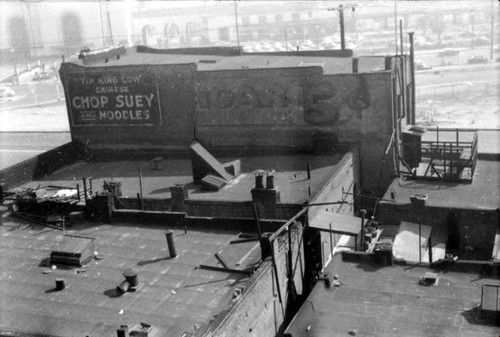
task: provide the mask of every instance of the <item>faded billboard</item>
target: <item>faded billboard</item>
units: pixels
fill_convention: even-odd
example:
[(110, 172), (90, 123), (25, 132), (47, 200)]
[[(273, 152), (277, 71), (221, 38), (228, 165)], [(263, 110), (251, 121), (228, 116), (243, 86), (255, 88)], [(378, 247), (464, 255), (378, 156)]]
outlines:
[(67, 73), (66, 80), (66, 86), (69, 98), (68, 106), (70, 111), (70, 123), (74, 126), (152, 126), (161, 124), (161, 112), (157, 75), (153, 68), (149, 67), (122, 70), (91, 71)]
[(317, 69), (275, 69), (264, 72), (256, 71), (242, 72), (235, 76), (234, 72), (228, 72), (206, 73), (198, 76), (197, 91), (198, 95), (197, 116), (199, 124), (203, 126), (229, 125), (244, 126), (266, 125), (279, 126), (314, 126), (339, 127), (350, 124), (359, 128), (359, 124), (364, 124), (362, 120), (368, 115), (368, 119), (373, 118), (373, 103), (374, 99), (371, 94), (373, 90), (364, 75), (348, 76), (326, 77)]

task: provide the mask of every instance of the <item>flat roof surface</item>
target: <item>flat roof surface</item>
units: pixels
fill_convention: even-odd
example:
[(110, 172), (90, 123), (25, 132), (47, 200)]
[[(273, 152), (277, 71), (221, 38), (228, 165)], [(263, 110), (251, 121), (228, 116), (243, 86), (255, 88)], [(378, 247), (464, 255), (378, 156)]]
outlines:
[[(258, 69), (283, 68), (313, 66), (322, 66), (325, 74), (352, 73), (352, 57), (314, 56), (289, 56), (258, 53), (254, 54), (250, 53), (236, 56), (206, 55), (172, 54), (163, 54), (142, 52), (138, 53), (135, 47), (126, 49), (126, 54), (122, 55), (119, 60), (112, 58), (106, 63), (103, 61), (94, 62), (84, 65), (81, 60), (77, 59), (67, 62), (86, 67), (106, 67), (132, 65), (161, 65), (188, 64), (192, 63), (196, 64), (198, 71), (232, 70), (243, 69)], [(384, 71), (385, 56), (359, 56), (358, 72)], [(200, 60), (208, 61), (211, 63), (200, 62)]]
[(326, 289), (324, 281), (319, 281), (286, 331), (294, 336), (305, 336), (304, 330), (310, 331), (307, 335), (316, 337), (339, 336), (348, 336), (354, 329), (357, 336), (478, 336), (499, 336), (500, 327), (493, 326), (491, 322), (480, 321), (476, 319), (476, 308), (481, 299), (481, 288), (483, 284), (500, 284), (500, 280), (477, 274), (456, 272), (452, 270), (442, 271), (434, 271), (439, 277), (438, 286), (423, 286), (418, 284), (419, 277), (430, 270), (428, 268), (397, 265), (383, 267), (375, 265), (344, 262), (338, 254), (326, 269), (332, 275), (338, 275), (341, 286)]
[[(218, 191), (214, 192), (202, 190), (200, 186), (193, 183), (191, 164), (189, 159), (173, 159), (165, 160), (162, 164), (163, 170), (154, 170), (151, 161), (125, 161), (91, 162), (80, 161), (59, 170), (42, 179), (33, 181), (23, 185), (19, 188), (35, 188), (39, 186), (44, 187), (51, 185), (69, 187), (75, 187), (78, 183), (82, 189), (82, 177), (93, 177), (93, 191), (103, 190), (103, 181), (120, 181), (123, 197), (135, 198), (140, 189), (139, 169), (142, 175), (143, 198), (161, 199), (170, 198), (170, 186), (181, 183), (185, 184), (189, 192), (189, 199), (196, 200), (243, 201), (251, 201), (251, 190), (255, 185), (255, 179), (253, 171), (260, 169), (267, 170), (275, 169), (275, 186), (279, 188), (282, 203), (302, 203), (309, 200), (323, 187), (325, 182), (338, 170), (343, 158), (346, 154), (336, 154), (318, 156), (310, 155), (269, 156), (253, 157), (241, 157), (241, 168), (242, 174)], [(222, 164), (239, 158), (217, 158)], [(307, 178), (307, 163), (309, 163), (311, 180)], [(309, 196), (309, 187), (312, 192)]]
[[(173, 229), (178, 258), (170, 259), (165, 236), (166, 227), (139, 224), (135, 225), (82, 223), (71, 228), (68, 233), (95, 238), (95, 250), (104, 258), (86, 263), (84, 272), (60, 265), (55, 271), (45, 262), (62, 237), (61, 231), (10, 218), (3, 214), (0, 231), (0, 329), (27, 333), (57, 336), (116, 336), (116, 331), (122, 324), (129, 325), (141, 322), (152, 324), (160, 332), (159, 336), (180, 336), (185, 332), (192, 332), (202, 324), (208, 323), (231, 303), (235, 289), (244, 286), (249, 277), (241, 274), (213, 271), (196, 268), (200, 264), (220, 266), (214, 255), (217, 251), (232, 266), (241, 259), (241, 269), (260, 260), (260, 249), (256, 241), (229, 245), (230, 241), (239, 237), (237, 232), (210, 230), (189, 230), (185, 235), (184, 230)], [(139, 272), (138, 279), (141, 286), (137, 291), (118, 296), (116, 288), (124, 279), (122, 272), (130, 267)], [(67, 289), (61, 291), (55, 291), (55, 278), (64, 278)], [(2, 206), (2, 214), (7, 206)]]
[(410, 195), (420, 194), (424, 194), (428, 196), (426, 205), (432, 207), (445, 207), (475, 209), (495, 209), (500, 207), (500, 162), (496, 161), (478, 160), (472, 183), (449, 182), (433, 180), (406, 180), (398, 178), (394, 179), (387, 190), (384, 199), (391, 200), (391, 196), (394, 195), (394, 202), (400, 204), (411, 204), (410, 199)]

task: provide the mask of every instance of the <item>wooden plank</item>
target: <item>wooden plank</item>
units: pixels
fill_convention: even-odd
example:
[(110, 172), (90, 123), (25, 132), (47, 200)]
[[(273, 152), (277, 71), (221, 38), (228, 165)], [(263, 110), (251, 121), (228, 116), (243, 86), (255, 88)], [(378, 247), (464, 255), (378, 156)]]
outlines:
[(361, 228), (361, 218), (357, 217), (324, 211), (321, 211), (315, 218), (310, 221), (309, 227), (322, 231), (336, 233), (336, 234), (353, 235), (359, 235)]

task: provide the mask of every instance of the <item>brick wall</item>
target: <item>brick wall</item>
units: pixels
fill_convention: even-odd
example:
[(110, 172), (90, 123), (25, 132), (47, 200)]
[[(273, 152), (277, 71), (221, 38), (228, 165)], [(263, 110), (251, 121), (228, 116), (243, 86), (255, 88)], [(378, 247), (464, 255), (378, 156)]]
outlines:
[[(278, 283), (276, 280), (272, 259), (268, 258), (259, 268), (257, 273), (253, 275), (242, 295), (225, 314), (218, 318), (209, 326), (199, 332), (198, 336), (211, 337), (234, 337), (243, 336), (266, 337), (274, 337), (278, 332), (282, 332), (285, 327), (284, 311), (287, 319), (293, 318), (293, 312), (287, 313), (287, 306), (291, 305), (287, 295), (287, 254), (289, 247), (285, 236), (280, 238), (279, 242), (275, 241), (274, 251), (278, 274)], [(303, 258), (302, 231), (302, 225), (293, 232), (292, 239), (293, 264), (295, 269), (295, 287), (301, 291), (302, 287)], [(277, 283), (281, 292), (283, 304), (283, 311), (281, 306), (278, 292)]]

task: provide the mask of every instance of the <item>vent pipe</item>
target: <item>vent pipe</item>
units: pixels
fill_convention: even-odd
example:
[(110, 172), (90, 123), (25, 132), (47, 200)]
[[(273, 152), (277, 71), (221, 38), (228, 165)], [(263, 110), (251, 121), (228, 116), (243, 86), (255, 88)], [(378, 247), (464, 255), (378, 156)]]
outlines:
[(55, 290), (57, 291), (61, 291), (65, 289), (66, 287), (65, 282), (63, 278), (56, 278), (55, 283), (56, 285)]
[(165, 233), (168, 247), (169, 253), (171, 258), (175, 258), (179, 255), (177, 255), (173, 236), (173, 231), (170, 230)]
[(131, 268), (125, 270), (122, 275), (125, 277), (125, 280), (120, 283), (116, 288), (117, 291), (121, 294), (128, 292), (131, 288), (133, 291), (137, 290), (138, 284), (139, 286), (138, 277), (138, 272)]
[(129, 329), (127, 325), (121, 325), (119, 329), (117, 331), (117, 337), (129, 337)]
[(359, 59), (357, 57), (353, 57), (355, 58), (352, 58), (352, 73), (358, 73), (359, 65)]
[(128, 283), (130, 284), (130, 287), (137, 287), (138, 283), (138, 272), (131, 268), (126, 270), (123, 273), (123, 275)]

